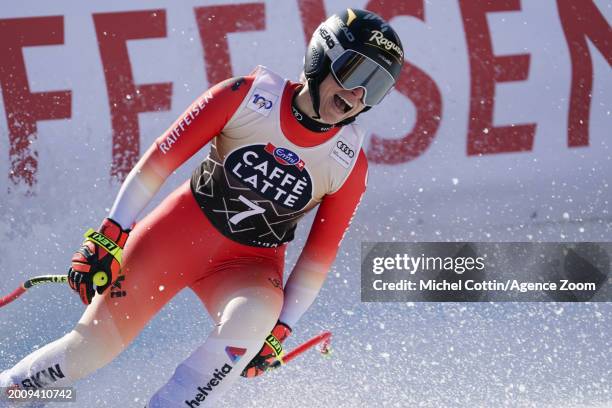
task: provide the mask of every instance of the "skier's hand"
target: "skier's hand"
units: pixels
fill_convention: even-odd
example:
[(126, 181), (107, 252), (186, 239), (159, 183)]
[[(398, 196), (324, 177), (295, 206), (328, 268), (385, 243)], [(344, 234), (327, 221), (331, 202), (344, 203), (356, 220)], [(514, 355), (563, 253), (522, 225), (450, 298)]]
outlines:
[(281, 343), (291, 334), (292, 330), (289, 326), (279, 321), (273, 329), (270, 335), (268, 335), (260, 351), (248, 364), (241, 374), (244, 377), (254, 377), (262, 374), (269, 368), (271, 364), (277, 360), (281, 360), (283, 352), (282, 344)]
[(105, 218), (97, 232), (91, 229), (84, 234), (86, 239), (72, 258), (71, 267), (68, 272), (68, 281), (72, 289), (79, 293), (82, 302), (86, 305), (90, 304), (95, 293), (101, 294), (116, 281), (119, 276), (121, 268), (121, 257), (122, 251), (129, 234), (129, 230), (123, 230), (120, 225), (111, 219)]

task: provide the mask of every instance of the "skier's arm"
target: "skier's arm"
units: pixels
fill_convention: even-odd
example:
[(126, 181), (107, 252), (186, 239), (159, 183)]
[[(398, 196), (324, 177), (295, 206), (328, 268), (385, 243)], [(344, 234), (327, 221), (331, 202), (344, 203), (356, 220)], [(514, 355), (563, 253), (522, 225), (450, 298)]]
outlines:
[(111, 209), (109, 217), (118, 223), (124, 228), (130, 228), (138, 215), (146, 206), (170, 174), (197, 152), (213, 138), (218, 135), (235, 112), (246, 95), (253, 81), (253, 77), (231, 78), (214, 86), (199, 97), (149, 148), (130, 172), (123, 183)]
[(367, 161), (364, 154), (361, 150), (358, 159), (352, 172), (341, 188), (333, 194), (326, 195), (318, 209), (305, 246), (286, 284), (284, 304), (279, 320), (292, 328), (302, 315), (310, 306), (319, 292), (335, 258), (342, 239), (351, 222), (366, 187), (367, 173)]

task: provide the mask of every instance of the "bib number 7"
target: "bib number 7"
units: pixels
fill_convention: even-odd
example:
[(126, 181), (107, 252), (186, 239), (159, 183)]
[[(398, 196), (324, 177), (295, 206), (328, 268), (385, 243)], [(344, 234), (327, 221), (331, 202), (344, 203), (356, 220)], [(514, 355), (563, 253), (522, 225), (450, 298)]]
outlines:
[(239, 224), (243, 220), (251, 216), (264, 213), (265, 209), (259, 206), (253, 202), (241, 195), (238, 198), (240, 201), (250, 208), (250, 209), (238, 213), (232, 216), (229, 220), (229, 222), (235, 225)]

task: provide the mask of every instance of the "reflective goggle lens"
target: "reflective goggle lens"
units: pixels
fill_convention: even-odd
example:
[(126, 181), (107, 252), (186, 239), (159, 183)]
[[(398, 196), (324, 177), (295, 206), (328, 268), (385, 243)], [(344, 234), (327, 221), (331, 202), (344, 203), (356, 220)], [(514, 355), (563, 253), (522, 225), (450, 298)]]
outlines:
[(365, 91), (365, 95), (363, 101), (366, 106), (372, 106), (381, 102), (384, 97), (394, 85), (395, 81), (391, 74), (380, 65), (368, 57), (353, 50), (346, 50), (337, 58), (332, 62), (331, 67), (332, 72), (336, 79), (344, 88), (350, 90), (361, 86)]

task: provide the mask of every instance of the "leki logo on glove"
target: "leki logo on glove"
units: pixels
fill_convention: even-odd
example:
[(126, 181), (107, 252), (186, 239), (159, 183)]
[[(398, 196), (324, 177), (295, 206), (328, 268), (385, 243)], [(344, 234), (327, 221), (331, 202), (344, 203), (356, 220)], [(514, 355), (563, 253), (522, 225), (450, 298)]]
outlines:
[(282, 354), (283, 350), (281, 342), (273, 335), (269, 334), (266, 339), (265, 342), (268, 346), (272, 348), (274, 352), (276, 357), (280, 357)]
[(86, 239), (91, 241), (102, 247), (121, 264), (121, 260), (122, 250), (116, 243), (101, 233), (94, 230), (91, 228), (83, 235)]

